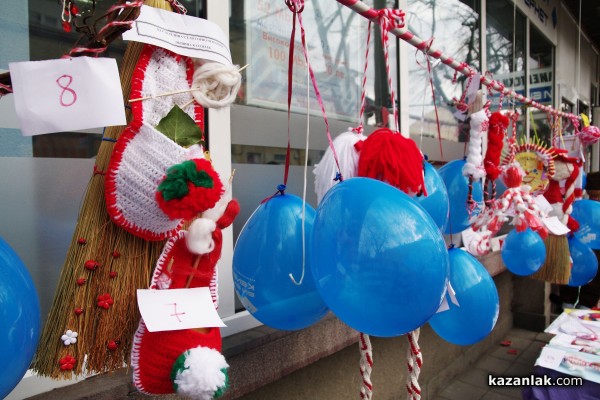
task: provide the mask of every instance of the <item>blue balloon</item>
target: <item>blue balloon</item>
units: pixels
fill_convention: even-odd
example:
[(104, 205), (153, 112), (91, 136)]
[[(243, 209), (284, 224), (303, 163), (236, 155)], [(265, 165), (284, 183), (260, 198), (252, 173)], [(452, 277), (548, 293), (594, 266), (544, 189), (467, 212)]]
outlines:
[(495, 182), (496, 182), (496, 198), (498, 198), (508, 189), (502, 180), (503, 179), (498, 178)]
[(449, 309), (435, 314), (429, 321), (430, 327), (442, 338), (451, 343), (459, 345), (470, 345), (480, 341), (490, 334), (497, 321), (499, 313), (499, 297), (494, 281), (483, 265), (474, 257), (465, 251), (453, 248), (449, 250), (450, 272), (450, 282), (456, 294), (456, 299), (459, 305), (455, 305), (452, 301), (448, 301)]
[(572, 261), (571, 275), (568, 284), (570, 286), (582, 286), (588, 284), (596, 276), (598, 269), (598, 260), (593, 250), (579, 240), (574, 236), (570, 236), (568, 240), (570, 254)]
[(516, 229), (511, 230), (505, 239), (502, 247), (501, 254), (502, 259), (508, 270), (517, 275), (526, 276), (533, 274), (541, 268), (546, 258), (546, 248), (541, 236), (529, 228), (521, 232), (517, 232)]
[(371, 335), (385, 337), (399, 336), (420, 327), (435, 313), (442, 301), (449, 271), (447, 250), (442, 234), (428, 214), (405, 193), (383, 182), (368, 178), (351, 178), (336, 185), (325, 195), (318, 207), (313, 230), (312, 269), (318, 290), (327, 305), (338, 318), (354, 329)]
[(309, 204), (305, 204), (305, 226), (304, 278), (299, 286), (291, 280), (290, 273), (300, 283), (303, 267), (302, 212), (302, 199), (292, 194), (282, 194), (274, 197), (259, 206), (248, 220), (240, 233), (234, 250), (233, 261), (233, 273), (235, 288), (242, 303), (253, 316), (265, 325), (282, 330), (296, 330), (305, 328), (317, 322), (329, 311), (319, 296), (311, 271), (309, 251), (315, 211)]
[[(444, 233), (449, 234), (459, 233), (471, 226), (469, 222), (470, 216), (467, 206), (468, 194), (468, 178), (462, 175), (462, 170), (466, 160), (454, 160), (441, 167), (438, 171), (443, 180), (447, 190), (450, 206), (449, 221)], [(474, 181), (472, 187), (472, 199), (478, 203), (482, 203), (483, 199), (483, 189), (480, 181)]]
[(581, 180), (582, 180), (581, 186), (584, 190), (586, 188), (587, 180), (587, 176), (586, 172), (581, 169), (581, 175), (582, 173)]
[(439, 229), (443, 232), (446, 230), (449, 216), (449, 203), (448, 194), (444, 183), (436, 168), (426, 161), (424, 164), (424, 179), (427, 196), (423, 196), (413, 197), (414, 200), (425, 209), (432, 218)]
[(21, 380), (28, 368), (33, 357), (39, 340), (40, 330), (40, 307), (37, 292), (28, 271), (16, 253), (4, 240), (0, 237), (0, 363), (5, 367), (0, 375), (0, 398), (6, 397)]
[(580, 228), (574, 233), (577, 238), (592, 249), (600, 250), (600, 202), (593, 200), (584, 199), (573, 202), (573, 210), (571, 216), (580, 223)]

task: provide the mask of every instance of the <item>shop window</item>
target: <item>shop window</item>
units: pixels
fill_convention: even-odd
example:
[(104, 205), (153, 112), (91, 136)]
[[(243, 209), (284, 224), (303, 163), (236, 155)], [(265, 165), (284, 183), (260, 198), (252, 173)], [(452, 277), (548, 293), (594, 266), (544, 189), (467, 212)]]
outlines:
[[(541, 104), (549, 106), (553, 106), (554, 90), (554, 47), (550, 41), (537, 29), (531, 24), (529, 46), (530, 50), (529, 57), (529, 76), (528, 97)], [(551, 145), (552, 131), (552, 124), (554, 119), (544, 112), (530, 108), (530, 115), (531, 123), (530, 136), (538, 139), (547, 145)]]
[[(417, 141), (420, 136), (438, 138), (436, 115), (430, 82), (433, 82), (435, 93), (435, 101), (440, 124), (440, 132), (442, 139), (457, 142), (465, 142), (469, 127), (455, 117), (454, 99), (459, 99), (468, 82), (466, 75), (458, 74), (456, 84), (452, 83), (454, 70), (438, 63), (436, 59), (430, 59), (434, 67), (430, 75), (424, 54), (411, 47), (408, 52), (409, 79), (408, 79), (410, 135)], [(481, 68), (480, 56), (480, 2), (473, 0), (420, 0), (408, 2), (407, 21), (411, 31), (424, 40), (431, 38), (433, 48), (439, 49), (459, 62), (464, 62), (480, 72)]]

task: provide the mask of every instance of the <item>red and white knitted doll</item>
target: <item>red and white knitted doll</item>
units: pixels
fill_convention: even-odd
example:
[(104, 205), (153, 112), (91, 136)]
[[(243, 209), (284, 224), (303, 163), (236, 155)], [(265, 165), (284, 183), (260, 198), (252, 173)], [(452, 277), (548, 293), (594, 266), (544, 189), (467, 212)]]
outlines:
[[(148, 394), (160, 394), (177, 393), (194, 399), (207, 400), (218, 397), (222, 394), (228, 385), (227, 364), (221, 353), (221, 338), (219, 328), (190, 329), (160, 332), (149, 332), (142, 319), (135, 335), (131, 359), (134, 384), (139, 391)], [(190, 225), (188, 231), (181, 231), (167, 242), (155, 268), (150, 288), (163, 290), (202, 287), (210, 287), (214, 305), (218, 308), (216, 265), (221, 255), (222, 241), (222, 230), (230, 225), (239, 212), (239, 205), (228, 190), (212, 209), (206, 211)]]

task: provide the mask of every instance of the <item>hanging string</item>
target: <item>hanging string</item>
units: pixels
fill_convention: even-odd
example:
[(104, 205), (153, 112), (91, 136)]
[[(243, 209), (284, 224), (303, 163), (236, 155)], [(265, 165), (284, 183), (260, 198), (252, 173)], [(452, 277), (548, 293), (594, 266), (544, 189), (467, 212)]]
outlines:
[[(426, 57), (429, 81), (431, 87), (432, 99), (434, 107), (436, 120), (438, 141), (439, 145), (440, 155), (440, 159), (443, 163), (444, 159), (443, 148), (442, 142), (441, 131), (439, 116), (438, 112), (434, 86), (433, 81), (433, 76), (430, 58), (426, 51), (424, 53)], [(430, 46), (433, 41), (433, 37), (431, 40)]]
[(384, 52), (385, 67), (388, 80), (388, 84), (390, 92), (390, 98), (392, 105), (395, 127), (395, 131), (399, 133), (399, 127), (398, 123), (399, 117), (395, 101), (395, 94), (392, 83), (389, 58), (389, 32), (394, 29), (404, 27), (404, 18), (405, 14), (402, 10), (396, 9), (387, 9), (378, 10), (378, 19), (380, 27), (382, 39), (382, 44)]
[(372, 23), (370, 20), (368, 23), (366, 49), (362, 83), (361, 84), (361, 103), (359, 111), (359, 123), (357, 127), (352, 130), (358, 133), (361, 134), (364, 132), (363, 120), (365, 107), (366, 97), (366, 88), (367, 74), (369, 55), (369, 50), (371, 35), (371, 27)]
[(306, 240), (305, 236), (306, 226), (306, 204), (307, 182), (308, 162), (310, 127), (310, 73), (308, 67), (308, 61), (307, 64), (307, 71), (306, 94), (306, 132), (305, 153), (304, 168), (303, 185), (302, 208), (302, 273), (299, 281), (296, 281), (292, 273), (288, 274), (293, 283), (298, 286), (302, 285), (305, 276), (306, 266)]
[(371, 375), (373, 364), (372, 348), (369, 336), (363, 333), (360, 333), (359, 340), (359, 348), (361, 356), (360, 361), (361, 384), (360, 395), (361, 399), (368, 400), (372, 400), (373, 388), (371, 380)]

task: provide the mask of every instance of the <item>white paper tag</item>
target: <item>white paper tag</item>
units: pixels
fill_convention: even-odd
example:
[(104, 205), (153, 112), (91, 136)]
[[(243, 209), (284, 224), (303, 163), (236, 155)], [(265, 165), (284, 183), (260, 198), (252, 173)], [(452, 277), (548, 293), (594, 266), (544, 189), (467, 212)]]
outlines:
[(539, 195), (534, 197), (534, 201), (537, 206), (544, 215), (546, 215), (552, 212), (553, 211), (553, 207), (543, 195)]
[(474, 103), (476, 98), (477, 93), (479, 89), (480, 85), (481, 76), (479, 72), (476, 72), (472, 77), (470, 81), (469, 85), (466, 89), (466, 100), (468, 105), (470, 105)]
[(222, 327), (226, 326), (218, 315), (212, 300), (209, 287), (200, 288), (159, 290), (151, 289), (138, 289), (137, 294), (139, 310), (148, 330), (152, 332), (211, 327)]
[(155, 45), (169, 50), (177, 54), (214, 61), (227, 65), (232, 65), (228, 38), (218, 25), (208, 20), (171, 12), (143, 5), (139, 16), (134, 23), (132, 28), (122, 35), (123, 39)]
[(61, 132), (117, 125), (126, 125), (124, 104), (116, 60), (109, 58), (76, 57), (76, 58), (10, 63), (9, 66), (14, 94), (15, 108), (23, 136), (29, 136), (55, 132)]
[(449, 297), (451, 302), (455, 305), (459, 307), (460, 307), (460, 305), (456, 297), (456, 293), (451, 284), (449, 280), (446, 285), (447, 291), (443, 298), (442, 302), (439, 307), (436, 313), (438, 313), (446, 311), (450, 309), (448, 298)]
[(544, 367), (556, 370), (560, 365), (562, 361), (566, 354), (566, 351), (555, 348), (549, 346), (545, 346), (542, 350), (540, 355), (536, 361), (535, 365)]
[(543, 223), (549, 231), (551, 233), (558, 236), (567, 234), (571, 230), (561, 222), (556, 216), (551, 216), (553, 217), (548, 217), (542, 218)]
[(563, 334), (558, 334), (553, 338), (551, 339), (549, 343), (554, 346), (559, 346), (568, 348), (573, 349), (577, 351), (581, 351), (582, 347), (581, 345), (574, 345), (573, 343), (576, 339), (576, 337), (571, 335)]

